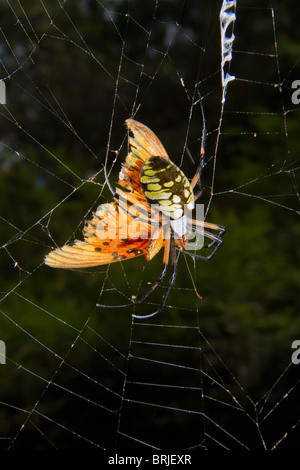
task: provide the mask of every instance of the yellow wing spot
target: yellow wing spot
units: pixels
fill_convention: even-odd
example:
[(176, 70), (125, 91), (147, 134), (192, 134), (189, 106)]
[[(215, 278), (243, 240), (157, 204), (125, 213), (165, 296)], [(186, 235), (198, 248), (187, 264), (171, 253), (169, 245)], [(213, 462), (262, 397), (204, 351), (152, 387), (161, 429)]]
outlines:
[(176, 203), (180, 203), (181, 201), (181, 200), (180, 196), (176, 195), (174, 195), (173, 198), (173, 202)]
[(180, 181), (181, 183), (182, 177), (180, 174), (175, 178), (175, 182), (179, 183)]
[(145, 170), (146, 169), (151, 169), (151, 164), (150, 166), (149, 162), (145, 162), (143, 166)]
[(159, 178), (144, 176), (143, 175), (140, 179), (140, 182), (145, 183), (156, 183), (160, 182), (160, 179)]
[(168, 164), (166, 167), (159, 170), (157, 170), (163, 172), (168, 170), (173, 167), (173, 164)]
[(151, 199), (155, 199), (160, 200), (169, 199), (172, 195), (173, 194), (169, 192), (169, 193), (161, 191), (145, 191), (145, 196), (150, 198)]
[(170, 188), (171, 187), (174, 185), (174, 181), (170, 181), (168, 182), (164, 182), (164, 187)]
[(158, 183), (154, 184), (151, 183), (147, 185), (147, 189), (149, 189), (151, 191), (157, 191), (161, 189), (162, 189), (160, 184), (156, 184)]
[(159, 202), (159, 205), (164, 205), (162, 206), (170, 205), (173, 203), (168, 199), (164, 200), (160, 200)]
[(145, 170), (144, 168), (144, 171), (145, 175), (150, 176), (155, 176), (157, 173), (158, 172), (153, 170), (147, 169)]

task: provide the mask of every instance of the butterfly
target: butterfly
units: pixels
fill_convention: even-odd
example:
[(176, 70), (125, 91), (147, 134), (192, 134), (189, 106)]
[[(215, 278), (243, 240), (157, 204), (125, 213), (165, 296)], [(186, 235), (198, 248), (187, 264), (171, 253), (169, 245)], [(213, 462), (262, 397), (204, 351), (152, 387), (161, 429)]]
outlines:
[[(199, 184), (203, 166), (201, 162), (191, 182), (177, 165), (171, 161), (164, 147), (153, 131), (144, 124), (129, 118), (125, 122), (129, 133), (129, 152), (120, 170), (118, 184), (112, 201), (100, 205), (94, 213), (92, 219), (85, 222), (83, 230), (83, 240), (76, 240), (52, 251), (45, 256), (45, 264), (54, 268), (73, 269), (91, 267), (132, 259), (144, 255), (148, 262), (163, 248), (164, 252), (161, 272), (146, 293), (129, 305), (136, 305), (142, 303), (164, 279), (169, 265), (171, 263), (171, 275), (160, 305), (156, 311), (148, 315), (132, 315), (136, 318), (150, 317), (162, 311), (175, 281), (177, 270), (178, 253), (189, 253), (186, 249), (191, 231), (212, 241), (205, 247), (212, 250), (208, 256), (192, 255), (202, 259), (211, 259), (222, 246), (225, 227), (194, 219), (189, 216), (195, 205), (195, 201), (202, 195), (202, 189), (198, 194), (194, 194), (194, 187)], [(124, 307), (128, 305), (121, 305), (117, 307)], [(103, 307), (108, 306), (97, 304)]]

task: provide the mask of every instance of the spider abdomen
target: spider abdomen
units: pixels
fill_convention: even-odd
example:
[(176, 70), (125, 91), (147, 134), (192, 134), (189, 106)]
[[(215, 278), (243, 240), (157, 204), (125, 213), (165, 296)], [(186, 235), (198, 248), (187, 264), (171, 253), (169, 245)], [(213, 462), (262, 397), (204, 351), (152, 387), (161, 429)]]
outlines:
[(143, 193), (149, 204), (153, 205), (157, 205), (160, 211), (167, 216), (175, 220), (180, 219), (186, 211), (191, 211), (194, 207), (194, 197), (192, 188), (188, 180), (182, 171), (174, 163), (163, 157), (155, 156), (148, 159), (144, 164), (140, 172), (140, 182)]

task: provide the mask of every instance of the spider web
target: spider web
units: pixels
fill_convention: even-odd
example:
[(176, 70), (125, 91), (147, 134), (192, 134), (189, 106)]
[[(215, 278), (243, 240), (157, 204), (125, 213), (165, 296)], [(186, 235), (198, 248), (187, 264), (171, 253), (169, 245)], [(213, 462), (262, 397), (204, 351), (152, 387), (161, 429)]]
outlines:
[[(191, 453), (215, 449), (293, 449), (299, 439), (299, 366), (292, 362), (292, 342), (299, 339), (299, 202), (297, 136), (300, 106), (292, 100), (293, 82), (300, 78), (297, 22), (298, 2), (237, 1), (232, 61), (224, 66), (235, 79), (229, 83), (223, 97), (219, 16), (222, 3), (205, 1), (45, 1), (8, 1), (1, 3), (1, 77), (5, 85), (6, 103), (1, 105), (1, 279), (0, 336), (1, 344), (0, 441), (2, 449), (95, 449), (132, 455), (169, 449)], [(143, 258), (81, 271), (50, 270), (42, 261), (50, 249), (80, 237), (84, 221), (98, 205), (111, 199), (121, 165), (128, 149), (124, 120), (131, 116), (149, 126), (156, 133), (174, 161), (191, 179), (199, 162), (203, 124), (200, 97), (204, 107), (207, 131), (205, 164), (202, 180), (207, 221), (227, 226), (223, 249), (210, 263), (191, 257), (179, 258), (177, 279), (162, 313), (146, 321), (133, 319), (132, 313), (145, 314), (156, 309), (167, 286), (167, 279), (143, 305), (125, 308), (97, 308), (97, 303), (112, 305), (129, 303), (147, 289), (161, 268), (162, 253), (148, 263)], [(196, 298), (191, 277), (203, 299)]]

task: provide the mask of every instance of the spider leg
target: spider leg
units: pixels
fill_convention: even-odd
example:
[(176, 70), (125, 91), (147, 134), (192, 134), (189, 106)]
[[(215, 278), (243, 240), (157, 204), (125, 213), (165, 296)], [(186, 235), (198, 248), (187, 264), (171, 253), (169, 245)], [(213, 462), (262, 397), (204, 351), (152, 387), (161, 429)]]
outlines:
[(170, 251), (170, 243), (171, 241), (168, 236), (165, 241), (164, 253), (163, 260), (163, 266), (161, 271), (158, 277), (157, 278), (148, 290), (138, 299), (133, 302), (128, 304), (118, 305), (113, 305), (115, 306), (108, 305), (96, 304), (97, 307), (112, 308), (121, 308), (130, 307), (141, 304), (152, 293), (162, 281), (164, 278), (166, 274), (168, 266), (168, 263)]
[[(211, 260), (223, 245), (223, 240), (222, 238), (226, 230), (224, 226), (213, 224), (199, 220), (189, 219), (188, 222), (188, 226), (193, 228), (193, 230), (201, 234), (205, 237), (213, 241), (207, 245), (206, 245), (201, 248), (210, 249), (214, 250), (207, 256), (195, 254), (195, 253), (192, 254), (186, 250), (181, 250), (185, 253), (193, 257), (205, 260)], [(204, 230), (207, 228), (211, 230), (215, 230), (219, 233), (214, 234), (207, 230)]]
[(194, 195), (194, 201), (197, 201), (203, 194), (203, 189), (201, 189), (195, 194)]
[(174, 233), (172, 229), (171, 232), (171, 238), (169, 241), (170, 247), (171, 269), (171, 275), (166, 291), (158, 308), (156, 311), (150, 314), (146, 315), (137, 315), (133, 314), (132, 316), (135, 318), (141, 319), (153, 317), (161, 312), (165, 306), (167, 299), (176, 279), (177, 269), (177, 261), (178, 257), (176, 255), (175, 243), (174, 238)]
[(192, 275), (189, 265), (187, 260), (186, 253), (183, 253), (184, 259), (187, 267), (188, 273), (189, 273), (192, 284), (197, 297), (200, 299), (202, 299), (202, 296), (198, 293), (195, 282)]
[[(170, 251), (171, 241), (168, 237), (166, 240), (164, 251), (163, 262), (163, 267), (161, 272), (157, 278), (148, 290), (137, 300), (131, 304), (130, 305), (132, 306), (137, 305), (141, 303), (148, 298), (150, 294), (154, 291), (164, 278), (166, 274), (168, 266)], [(137, 318), (139, 318), (135, 315), (132, 315)]]
[(216, 247), (211, 254), (207, 256), (201, 255), (194, 253), (192, 253), (186, 250), (182, 249), (181, 248), (182, 253), (184, 253), (194, 258), (200, 259), (208, 261), (212, 259), (220, 248), (221, 248), (222, 244)]
[[(195, 174), (190, 184), (193, 190), (196, 185), (198, 182), (199, 186), (201, 183), (200, 183), (202, 172), (202, 161), (199, 166), (198, 166)], [(199, 193), (202, 194), (202, 189), (200, 189)], [(196, 198), (196, 194), (194, 198), (196, 200), (199, 196)]]
[(226, 231), (226, 228), (222, 226), (218, 226), (219, 232), (217, 236), (207, 231), (204, 231), (204, 235), (208, 238), (212, 239), (214, 241), (205, 247), (206, 248), (210, 249), (217, 245), (219, 250), (223, 244), (223, 240), (222, 238)]
[(202, 195), (203, 194), (203, 190), (201, 184), (201, 180), (202, 172), (204, 164), (204, 149), (205, 148), (201, 147), (201, 151), (200, 162), (197, 168), (194, 176), (192, 179), (190, 184), (193, 190), (195, 186), (198, 185), (200, 189), (199, 190), (194, 196), (194, 200), (195, 200), (199, 199)]
[[(188, 219), (188, 226), (193, 228), (200, 233), (202, 233), (208, 238), (212, 239), (214, 241), (205, 247), (206, 248), (211, 248), (216, 244), (223, 243), (223, 241), (219, 239), (222, 238), (226, 231), (226, 228), (223, 226), (210, 223), (199, 220), (193, 219)], [(205, 230), (205, 228), (209, 229), (210, 230), (214, 230), (218, 232), (218, 234), (216, 235)]]

